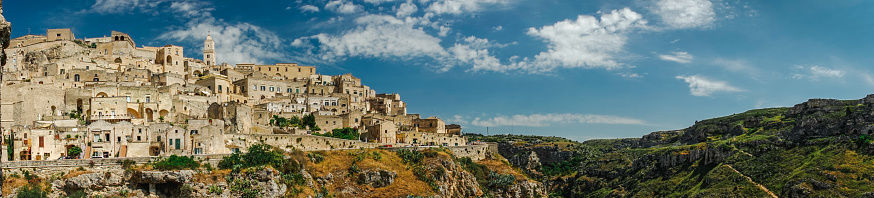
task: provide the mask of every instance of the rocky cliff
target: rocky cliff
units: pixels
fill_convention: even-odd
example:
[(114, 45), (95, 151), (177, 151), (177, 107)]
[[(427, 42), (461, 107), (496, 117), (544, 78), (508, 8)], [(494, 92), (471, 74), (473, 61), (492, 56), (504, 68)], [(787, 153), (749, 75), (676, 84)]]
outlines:
[(538, 177), (553, 197), (732, 197), (736, 196), (765, 197), (874, 197), (874, 137), (874, 94), (858, 100), (813, 99), (791, 107), (758, 109), (723, 117), (702, 120), (685, 129), (654, 132), (639, 138), (592, 140), (580, 143), (552, 137), (520, 136), (492, 136), (480, 138), (499, 142), (499, 151), (507, 156), (512, 165), (533, 175), (541, 172), (544, 177)]
[[(217, 164), (189, 165), (196, 162), (186, 158), (171, 158), (140, 165), (122, 161), (110, 167), (46, 167), (37, 172), (26, 169), (6, 170), (14, 175), (3, 182), (11, 188), (2, 197), (15, 197), (21, 194), (31, 195), (41, 191), (49, 197), (204, 197), (445, 197), (496, 197), (509, 198), (546, 197), (546, 190), (541, 183), (528, 178), (507, 165), (507, 161), (495, 154), (476, 162), (468, 158), (457, 158), (447, 149), (428, 149), (421, 151), (391, 151), (371, 149), (306, 152), (296, 151), (288, 152), (277, 149), (268, 149), (226, 158)], [(37, 187), (35, 191), (28, 191), (33, 186)]]
[[(7, 21), (3, 15), (2, 6), (2, 0), (0, 0), (0, 45), (1, 49), (5, 49), (10, 45), (11, 27), (11, 23)], [(0, 50), (0, 65), (5, 65), (7, 57), (5, 53), (5, 50)]]

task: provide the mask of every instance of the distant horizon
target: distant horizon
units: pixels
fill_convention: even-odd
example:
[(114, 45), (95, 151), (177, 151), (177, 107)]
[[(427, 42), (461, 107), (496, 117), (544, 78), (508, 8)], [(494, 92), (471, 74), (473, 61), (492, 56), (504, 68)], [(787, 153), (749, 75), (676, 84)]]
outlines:
[(184, 46), (185, 57), (201, 58), (204, 40), (209, 32), (216, 43), (217, 62), (267, 64), (291, 62), (314, 67), (322, 74), (351, 73), (380, 93), (398, 93), (408, 105), (408, 112), (441, 117), (448, 124), (461, 124), (465, 133), (485, 133), (487, 126), (491, 132), (564, 137), (578, 141), (593, 139), (640, 137), (651, 132), (686, 128), (696, 121), (767, 107), (789, 107), (812, 98), (863, 98), (874, 90), (874, 71), (871, 66), (874, 38), (866, 34), (874, 31), (871, 12), (874, 2), (763, 1), (737, 2), (702, 0), (613, 1), (449, 0), (413, 1), (384, 0), (272, 1), (255, 3), (236, 1), (169, 1), (79, 0), (51, 2), (6, 1), (3, 14), (12, 24), (12, 38), (30, 34), (40, 35), (53, 28), (70, 28), (77, 38), (107, 35), (113, 30), (130, 34), (138, 46)]

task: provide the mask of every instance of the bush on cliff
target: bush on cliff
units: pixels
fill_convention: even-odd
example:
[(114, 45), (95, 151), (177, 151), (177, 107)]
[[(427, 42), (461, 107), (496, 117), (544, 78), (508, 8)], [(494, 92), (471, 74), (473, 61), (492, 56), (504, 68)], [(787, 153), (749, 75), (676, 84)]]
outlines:
[(174, 170), (195, 169), (200, 166), (200, 163), (194, 160), (192, 157), (184, 156), (171, 155), (171, 156), (158, 161), (153, 163), (153, 168), (160, 170)]
[(39, 184), (28, 184), (28, 185), (18, 188), (16, 198), (45, 198), (47, 197), (47, 193), (41, 188)]

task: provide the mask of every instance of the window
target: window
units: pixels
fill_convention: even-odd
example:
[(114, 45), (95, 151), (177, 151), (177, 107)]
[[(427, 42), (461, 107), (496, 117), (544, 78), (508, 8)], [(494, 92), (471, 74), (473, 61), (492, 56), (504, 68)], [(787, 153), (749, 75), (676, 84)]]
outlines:
[(191, 132), (189, 133), (193, 134), (191, 135), (198, 134), (198, 131), (196, 130), (191, 130)]
[(74, 76), (74, 80), (75, 82), (79, 82), (80, 80), (80, 75), (79, 74), (75, 74)]
[(138, 133), (142, 134), (140, 133), (142, 133), (142, 129), (138, 129)]
[(222, 85), (218, 85), (218, 92), (221, 93), (222, 91)]
[(292, 93), (292, 89), (291, 88), (287, 88), (287, 91), (288, 93)]
[(145, 103), (150, 103), (150, 96), (146, 96), (145, 101), (147, 102)]
[(274, 91), (274, 87), (270, 86), (272, 87), (269, 87), (269, 91), (272, 92)]
[(60, 37), (61, 35), (62, 34), (57, 34), (57, 37)]
[(261, 91), (265, 91), (265, 89), (266, 91), (265, 86), (261, 86)]
[(141, 141), (141, 136), (137, 136), (137, 141)]
[(161, 142), (161, 136), (157, 136), (157, 141), (160, 142)]
[(121, 142), (121, 137), (119, 137), (121, 136), (117, 137), (117, 142)]
[(44, 136), (41, 136), (37, 139), (39, 139), (39, 146), (40, 148), (44, 147)]
[(210, 55), (208, 54), (205, 56), (208, 58), (210, 58)]

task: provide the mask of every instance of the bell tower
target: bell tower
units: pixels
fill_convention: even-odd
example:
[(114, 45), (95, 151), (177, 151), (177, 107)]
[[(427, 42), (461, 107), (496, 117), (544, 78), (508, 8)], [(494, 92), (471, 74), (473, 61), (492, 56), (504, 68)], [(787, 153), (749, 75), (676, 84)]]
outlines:
[(207, 66), (211, 66), (216, 65), (215, 49), (214, 42), (209, 34), (208, 35), (204, 43), (203, 58), (203, 60)]

